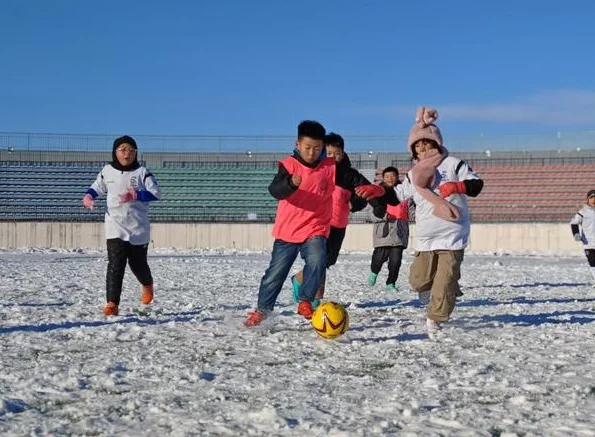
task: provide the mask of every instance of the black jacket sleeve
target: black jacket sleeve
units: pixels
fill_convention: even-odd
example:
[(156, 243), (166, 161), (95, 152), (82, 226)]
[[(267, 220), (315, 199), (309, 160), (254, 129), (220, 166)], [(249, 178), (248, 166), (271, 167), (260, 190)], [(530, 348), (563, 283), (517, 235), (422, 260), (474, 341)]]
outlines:
[(579, 227), (579, 225), (575, 224), (571, 224), (571, 230), (573, 235), (580, 234)]
[(387, 205), (388, 204), (379, 202), (374, 205), (376, 206), (372, 206), (372, 211), (374, 215), (375, 216), (382, 219), (385, 215), (387, 211)]
[[(386, 205), (397, 205), (400, 203), (397, 197), (396, 192), (393, 188), (388, 186), (383, 182), (379, 184), (385, 189), (385, 194), (381, 197), (368, 201), (369, 204), (374, 208), (381, 206), (383, 206), (386, 212)], [(375, 212), (374, 215), (378, 216)]]
[(345, 167), (337, 166), (336, 181), (337, 185), (351, 192), (352, 196), (350, 201), (352, 206), (351, 211), (353, 212), (362, 210), (368, 202), (372, 206), (383, 203), (386, 210), (386, 204), (397, 205), (399, 202), (396, 196), (395, 190), (388, 187), (384, 184), (379, 184), (385, 188), (385, 195), (380, 198), (369, 201), (367, 201), (356, 195), (354, 191), (356, 187), (371, 184), (369, 180), (358, 171), (351, 167)]
[(360, 197), (354, 194), (351, 195), (350, 202), (351, 206), (350, 210), (351, 212), (355, 212), (360, 211), (364, 209), (368, 203), (367, 201)]
[(280, 162), (279, 164), (278, 171), (268, 188), (269, 192), (275, 199), (280, 200), (284, 199), (288, 197), (298, 189), (291, 181), (292, 176)]
[(337, 165), (336, 170), (336, 185), (349, 191), (353, 194), (355, 189), (357, 186), (366, 185), (370, 184), (370, 182), (354, 168), (340, 165)]
[(482, 190), (484, 184), (483, 180), (479, 179), (470, 179), (468, 180), (464, 180), (465, 187), (466, 191), (466, 195), (472, 197), (477, 197), (480, 193)]

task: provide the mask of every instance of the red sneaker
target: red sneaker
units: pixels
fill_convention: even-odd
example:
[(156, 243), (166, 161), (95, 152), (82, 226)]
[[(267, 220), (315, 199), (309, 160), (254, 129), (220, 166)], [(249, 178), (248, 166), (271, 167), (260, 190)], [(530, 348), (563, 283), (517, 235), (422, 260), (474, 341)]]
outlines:
[(103, 311), (104, 315), (107, 316), (114, 316), (118, 315), (118, 305), (114, 302), (109, 302), (108, 301)]
[(265, 313), (258, 310), (254, 310), (256, 311), (250, 312), (248, 313), (248, 317), (244, 323), (245, 326), (250, 327), (256, 326), (260, 324), (266, 317)]
[(142, 304), (146, 305), (150, 304), (153, 300), (154, 296), (154, 289), (153, 285), (143, 285), (141, 289), (142, 291), (141, 298)]
[(312, 308), (312, 303), (309, 301), (302, 301), (298, 304), (298, 308), (297, 310), (298, 314), (303, 316), (303, 317), (307, 319), (311, 319), (314, 313), (313, 306)]

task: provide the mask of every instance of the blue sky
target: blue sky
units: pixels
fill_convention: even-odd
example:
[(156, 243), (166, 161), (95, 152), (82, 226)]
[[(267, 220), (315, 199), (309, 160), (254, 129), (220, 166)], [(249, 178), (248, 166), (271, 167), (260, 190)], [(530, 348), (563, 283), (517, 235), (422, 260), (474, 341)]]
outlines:
[(492, 134), (595, 130), (595, 24), (595, 1), (478, 1), (316, 0), (229, 0), (159, 1), (0, 0), (0, 131), (91, 133), (253, 135), (294, 135), (296, 123), (305, 118), (318, 119), (329, 129), (349, 135), (406, 135), (417, 105), (435, 106), (441, 112), (440, 127), (449, 134), (484, 133)]

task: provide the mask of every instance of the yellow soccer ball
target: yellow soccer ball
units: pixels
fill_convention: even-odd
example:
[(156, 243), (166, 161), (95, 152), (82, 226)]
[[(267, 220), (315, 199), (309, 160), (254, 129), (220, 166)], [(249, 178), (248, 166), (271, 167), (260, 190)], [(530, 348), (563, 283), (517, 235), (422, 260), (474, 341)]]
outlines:
[(325, 302), (320, 304), (315, 311), (311, 320), (311, 324), (318, 335), (326, 339), (330, 339), (338, 337), (346, 332), (349, 326), (349, 316), (346, 310), (341, 304), (334, 302)]

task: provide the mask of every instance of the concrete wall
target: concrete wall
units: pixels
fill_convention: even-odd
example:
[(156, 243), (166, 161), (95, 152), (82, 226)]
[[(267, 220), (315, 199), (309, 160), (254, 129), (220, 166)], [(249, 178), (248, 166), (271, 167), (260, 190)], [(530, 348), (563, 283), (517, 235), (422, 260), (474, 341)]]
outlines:
[[(478, 252), (528, 253), (535, 254), (576, 254), (581, 252), (581, 245), (572, 239), (569, 224), (535, 223), (524, 223), (520, 224), (472, 224), (469, 251)], [(152, 227), (153, 248), (195, 249), (200, 248), (228, 248), (262, 250), (270, 250), (272, 245), (271, 224), (177, 224), (155, 223)], [(1, 222), (0, 227), (0, 248), (10, 249), (27, 247), (77, 249), (103, 249), (105, 245), (103, 223)], [(348, 228), (343, 248), (350, 251), (372, 251), (372, 224), (352, 224)], [(414, 224), (411, 228), (412, 239), (415, 234)]]

